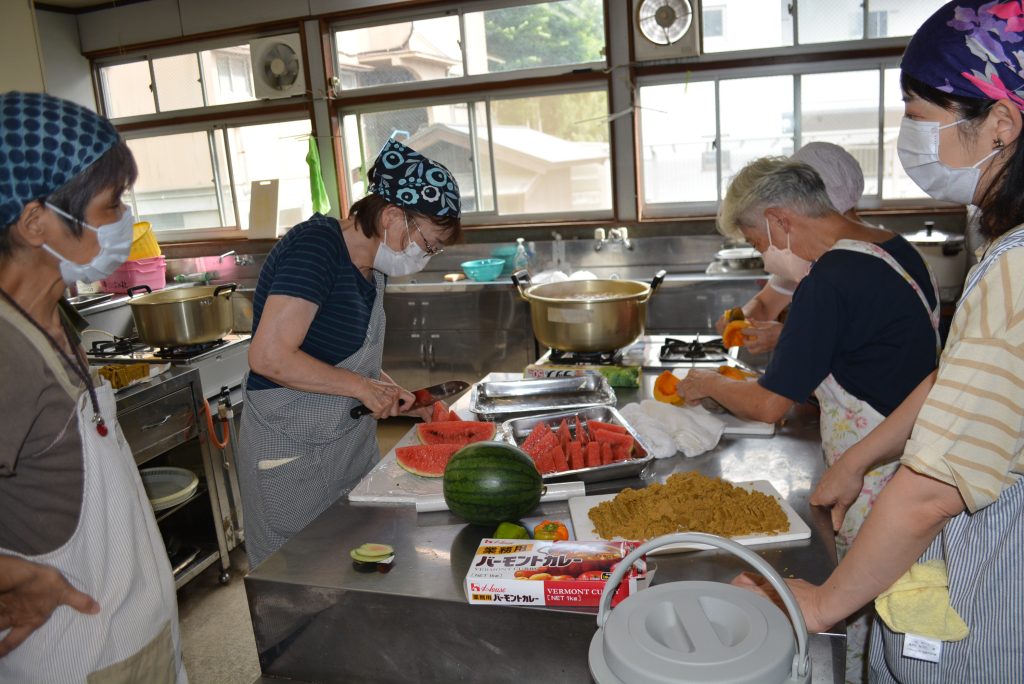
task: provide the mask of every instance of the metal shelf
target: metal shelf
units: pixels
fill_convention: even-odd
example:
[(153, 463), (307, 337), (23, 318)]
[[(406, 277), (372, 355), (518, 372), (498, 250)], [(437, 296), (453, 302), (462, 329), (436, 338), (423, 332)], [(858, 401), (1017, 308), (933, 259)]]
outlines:
[(221, 558), (218, 549), (208, 550), (203, 549), (200, 553), (193, 561), (174, 577), (175, 584), (175, 588), (179, 589), (194, 578), (204, 570), (215, 563)]

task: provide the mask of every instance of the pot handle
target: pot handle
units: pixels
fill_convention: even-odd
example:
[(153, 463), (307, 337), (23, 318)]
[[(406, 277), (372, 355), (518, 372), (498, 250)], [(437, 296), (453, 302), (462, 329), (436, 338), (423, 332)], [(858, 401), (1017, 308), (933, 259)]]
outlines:
[(640, 303), (644, 303), (650, 299), (656, 289), (660, 286), (667, 274), (666, 269), (662, 269), (657, 272), (652, 281), (648, 293), (640, 301)]
[(216, 287), (213, 293), (214, 297), (221, 295), (224, 291), (228, 293), (228, 298), (230, 298), (230, 294), (234, 292), (238, 287), (237, 283), (228, 283)]
[(597, 622), (599, 629), (604, 627), (610, 615), (612, 598), (624, 576), (636, 561), (651, 551), (666, 545), (681, 543), (705, 544), (730, 553), (754, 567), (771, 585), (779, 595), (789, 615), (797, 643), (797, 651), (794, 655), (791, 672), (792, 681), (808, 681), (810, 677), (809, 637), (803, 615), (795, 596), (775, 569), (757, 554), (733, 540), (706, 533), (694, 532), (683, 532), (659, 536), (638, 546), (617, 564), (605, 584), (599, 604)]
[(146, 294), (152, 293), (152, 288), (147, 285), (143, 284), (127, 288), (126, 292), (130, 298), (134, 297), (135, 293), (138, 291), (142, 291), (144, 290)]
[(521, 270), (514, 272), (510, 276), (513, 284), (517, 289), (522, 299), (529, 300), (524, 290), (524, 286), (529, 286), (531, 283), (529, 274), (526, 269), (521, 269)]

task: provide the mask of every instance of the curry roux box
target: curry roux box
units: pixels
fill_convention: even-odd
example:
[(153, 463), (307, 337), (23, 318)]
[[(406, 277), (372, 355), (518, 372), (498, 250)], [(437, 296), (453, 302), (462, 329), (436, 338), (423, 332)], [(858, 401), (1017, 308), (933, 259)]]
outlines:
[[(630, 541), (557, 541), (488, 539), (481, 541), (466, 577), (465, 590), (470, 604), (553, 606), (598, 606), (606, 582), (617, 563), (641, 543)], [(646, 586), (649, 579), (645, 559), (641, 557), (624, 577), (612, 600), (613, 605)]]

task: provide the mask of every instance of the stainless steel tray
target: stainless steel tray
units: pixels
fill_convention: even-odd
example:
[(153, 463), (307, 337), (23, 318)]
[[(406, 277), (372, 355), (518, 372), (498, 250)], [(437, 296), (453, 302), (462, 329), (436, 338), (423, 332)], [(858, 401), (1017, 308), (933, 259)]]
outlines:
[(572, 479), (587, 482), (594, 482), (639, 476), (653, 457), (641, 438), (613, 406), (594, 406), (568, 411), (508, 419), (498, 427), (498, 437), (519, 447), (538, 423), (545, 423), (554, 430), (566, 418), (575, 439), (575, 419), (577, 416), (584, 425), (591, 420), (619, 425), (625, 428), (634, 440), (636, 456), (630, 460), (592, 467), (547, 474), (542, 477), (546, 480)]
[(616, 401), (616, 395), (604, 376), (596, 374), (588, 374), (580, 376), (479, 382), (475, 385), (471, 394), (470, 411), (486, 416), (521, 413), (532, 413), (607, 405), (613, 405)]

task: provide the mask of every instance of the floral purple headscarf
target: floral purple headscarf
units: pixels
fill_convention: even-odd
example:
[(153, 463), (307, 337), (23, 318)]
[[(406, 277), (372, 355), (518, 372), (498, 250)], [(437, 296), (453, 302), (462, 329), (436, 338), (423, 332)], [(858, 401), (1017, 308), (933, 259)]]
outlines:
[(953, 0), (938, 10), (920, 27), (911, 40), (902, 59), (901, 70), (922, 82), (949, 94), (978, 99), (1008, 99), (1024, 111), (1024, 0), (995, 1)]

